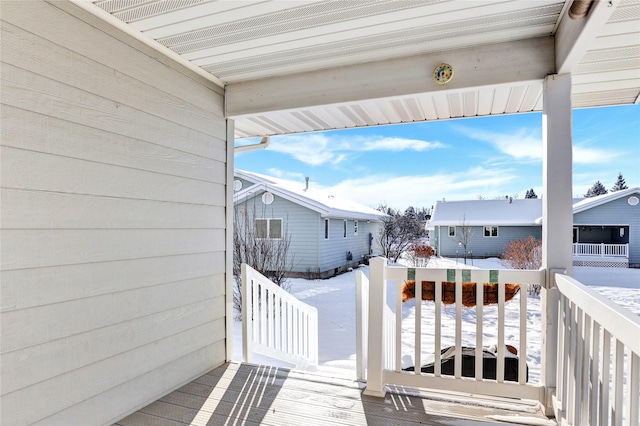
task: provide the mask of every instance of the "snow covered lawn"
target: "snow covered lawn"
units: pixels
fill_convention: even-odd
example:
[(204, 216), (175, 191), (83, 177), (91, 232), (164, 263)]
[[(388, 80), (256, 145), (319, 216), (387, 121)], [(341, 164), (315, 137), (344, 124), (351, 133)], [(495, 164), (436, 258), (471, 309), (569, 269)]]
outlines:
[[(346, 377), (355, 377), (355, 272), (350, 272), (325, 280), (291, 279), (291, 294), (317, 308), (319, 317), (319, 366), (307, 369), (315, 372)], [(574, 267), (574, 278), (640, 316), (640, 269)], [(529, 370), (529, 383), (540, 382), (540, 355), (541, 305), (539, 296), (529, 295), (527, 321), (528, 326), (527, 359)], [(415, 299), (403, 305), (402, 322), (403, 335), (402, 342), (403, 366), (413, 365), (413, 338), (415, 319)], [(422, 352), (423, 362), (428, 362), (434, 351), (434, 305), (430, 302), (423, 302), (422, 340), (423, 344)], [(506, 303), (505, 314), (505, 342), (519, 348), (519, 294), (512, 300)], [(473, 265), (444, 258), (433, 258), (428, 266), (435, 268), (466, 268), (505, 269), (498, 259), (474, 259)], [(489, 346), (497, 343), (497, 306), (484, 306), (483, 346)], [(442, 347), (453, 345), (455, 329), (455, 306), (443, 306), (442, 330)], [(476, 318), (475, 308), (463, 308), (462, 338), (464, 345), (475, 346)], [(234, 360), (242, 360), (241, 335), (241, 323), (236, 321), (234, 331)], [(278, 361), (256, 356), (254, 362), (289, 367), (295, 367)], [(387, 300), (393, 301), (394, 291), (393, 286), (389, 286)], [(368, 277), (368, 265), (360, 268)]]

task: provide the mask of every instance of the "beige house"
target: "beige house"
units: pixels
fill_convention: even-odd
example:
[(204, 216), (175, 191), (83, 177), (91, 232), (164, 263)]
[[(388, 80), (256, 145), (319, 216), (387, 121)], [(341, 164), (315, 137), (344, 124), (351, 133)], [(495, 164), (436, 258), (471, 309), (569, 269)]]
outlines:
[[(591, 1), (570, 0), (442, 2), (292, 1), (35, 0), (0, 2), (2, 38), (1, 250), (1, 424), (111, 424), (232, 358), (231, 241), (234, 139), (395, 123), (542, 111), (544, 143), (543, 266), (549, 275), (544, 340), (555, 341), (553, 273), (572, 274), (571, 109), (637, 103), (640, 95), (640, 3), (631, 0)], [(555, 388), (556, 347), (548, 342), (543, 351), (543, 383), (549, 402)]]

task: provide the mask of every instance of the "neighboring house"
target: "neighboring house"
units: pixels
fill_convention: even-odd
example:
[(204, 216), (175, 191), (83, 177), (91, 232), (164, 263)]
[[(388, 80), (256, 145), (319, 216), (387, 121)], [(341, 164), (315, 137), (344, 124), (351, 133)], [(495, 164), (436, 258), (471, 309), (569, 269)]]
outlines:
[(542, 234), (541, 226), (537, 221), (542, 211), (542, 199), (510, 199), (497, 200), (438, 201), (435, 205), (431, 218), (427, 224), (430, 242), (438, 255), (450, 257), (460, 256), (464, 257), (464, 245), (466, 237), (466, 246), (467, 256), (478, 257), (492, 257), (499, 256), (505, 246), (509, 241), (530, 236), (540, 239)]
[(234, 196), (235, 213), (238, 218), (250, 218), (255, 224), (255, 232), (273, 238), (281, 238), (286, 235), (290, 238), (289, 256), (292, 263), (292, 275), (324, 278), (332, 276), (360, 263), (368, 261), (369, 256), (380, 251), (375, 249), (374, 245), (382, 225), (381, 219), (385, 215), (372, 208), (353, 202), (338, 198), (309, 184), (308, 179), (304, 182), (295, 182), (235, 169)]
[[(499, 256), (509, 241), (530, 236), (541, 240), (542, 230), (542, 199), (505, 199), (503, 200), (478, 200), (437, 202), (427, 228), (430, 232), (430, 242), (438, 254), (444, 256), (464, 256), (464, 240), (466, 235), (467, 256), (478, 257)], [(592, 266), (634, 266), (640, 264), (640, 188), (636, 187), (610, 193), (596, 197), (574, 200), (573, 209), (573, 265)]]

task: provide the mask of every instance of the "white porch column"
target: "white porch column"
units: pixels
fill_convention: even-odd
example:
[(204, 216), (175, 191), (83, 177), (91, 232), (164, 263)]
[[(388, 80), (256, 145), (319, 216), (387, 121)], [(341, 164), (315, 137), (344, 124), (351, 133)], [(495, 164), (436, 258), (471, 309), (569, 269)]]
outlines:
[(558, 307), (558, 292), (554, 278), (556, 271), (572, 275), (572, 226), (573, 222), (572, 201), (572, 120), (571, 97), (571, 74), (546, 76), (544, 84), (542, 125), (543, 129), (543, 187), (542, 266), (547, 272), (546, 288), (542, 291), (542, 338), (541, 381), (547, 390), (546, 401), (547, 415), (553, 414), (551, 394), (555, 392), (556, 382)]

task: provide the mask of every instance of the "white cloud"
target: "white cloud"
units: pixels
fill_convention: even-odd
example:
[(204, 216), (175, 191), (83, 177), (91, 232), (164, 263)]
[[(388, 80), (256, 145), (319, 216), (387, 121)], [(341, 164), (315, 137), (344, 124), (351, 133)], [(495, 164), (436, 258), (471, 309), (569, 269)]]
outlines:
[(368, 137), (358, 136), (350, 137), (338, 136), (334, 137), (330, 134), (319, 134), (290, 135), (271, 138), (269, 149), (278, 152), (287, 154), (302, 162), (312, 165), (337, 164), (347, 159), (349, 155), (361, 152), (382, 151), (423, 151), (444, 148), (444, 144), (408, 138), (374, 136)]
[(356, 179), (349, 179), (325, 189), (339, 197), (349, 199), (374, 208), (383, 203), (395, 208), (403, 209), (411, 205), (418, 207), (429, 207), (437, 201), (445, 198), (449, 200), (476, 199), (481, 195), (490, 198), (500, 195), (513, 193), (508, 188), (517, 178), (517, 174), (511, 169), (498, 169), (475, 168), (462, 172), (457, 172), (446, 174), (403, 176), (371, 175)]
[[(456, 128), (470, 138), (491, 144), (500, 152), (514, 159), (523, 161), (530, 160), (542, 160), (542, 138), (539, 130), (522, 128), (509, 133), (503, 133), (471, 128), (463, 126), (456, 126)], [(614, 151), (588, 147), (586, 143), (577, 143), (573, 141), (573, 163), (578, 164), (601, 164), (616, 158), (620, 155)]]
[(265, 173), (269, 175), (278, 178), (294, 181), (304, 181), (304, 174), (296, 172), (291, 172), (284, 170), (276, 168), (269, 168)]
[(402, 151), (406, 150), (417, 151), (423, 151), (441, 148), (446, 146), (438, 142), (432, 142), (420, 140), (391, 137), (382, 138), (378, 137), (373, 139), (365, 139), (363, 145), (363, 150), (368, 151)]
[(606, 150), (594, 148), (590, 148), (585, 146), (574, 144), (573, 149), (573, 163), (584, 164), (603, 164), (614, 159), (620, 155), (620, 154), (610, 149)]
[(542, 140), (539, 130), (522, 128), (509, 133), (496, 132), (462, 126), (456, 126), (456, 129), (470, 138), (491, 144), (499, 151), (513, 158), (520, 160), (541, 160), (542, 156)]

